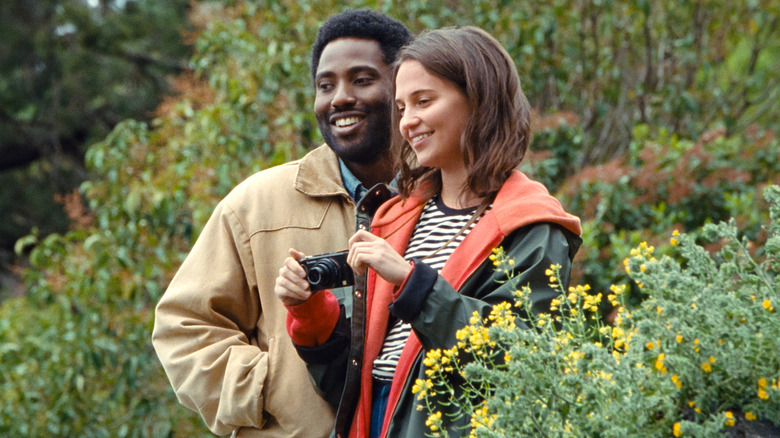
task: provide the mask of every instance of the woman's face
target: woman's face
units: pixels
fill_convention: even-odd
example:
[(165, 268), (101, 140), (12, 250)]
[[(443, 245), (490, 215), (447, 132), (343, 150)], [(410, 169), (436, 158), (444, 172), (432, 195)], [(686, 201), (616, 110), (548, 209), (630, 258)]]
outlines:
[(430, 73), (416, 60), (407, 60), (400, 65), (396, 78), (396, 88), (395, 101), (401, 116), (399, 126), (401, 134), (414, 151), (421, 166), (441, 168), (443, 172), (457, 172), (465, 169), (460, 147), (464, 130), (470, 114), (470, 106), (466, 96), (455, 84)]

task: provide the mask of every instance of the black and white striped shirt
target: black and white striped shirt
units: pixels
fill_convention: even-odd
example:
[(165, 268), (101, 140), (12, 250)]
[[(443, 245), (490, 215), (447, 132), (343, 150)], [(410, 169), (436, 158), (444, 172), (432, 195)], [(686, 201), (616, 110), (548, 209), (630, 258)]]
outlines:
[[(443, 204), (439, 195), (426, 202), (420, 218), (416, 225), (404, 256), (406, 260), (416, 259), (421, 260), (434, 269), (440, 271), (447, 260), (477, 222), (476, 220), (465, 230), (458, 235), (457, 234), (469, 221), (475, 212), (477, 207), (462, 209), (452, 209)], [(392, 326), (384, 341), (382, 349), (373, 366), (372, 374), (374, 379), (388, 382), (392, 380), (400, 356), (411, 330), (411, 326), (399, 320), (391, 321)]]

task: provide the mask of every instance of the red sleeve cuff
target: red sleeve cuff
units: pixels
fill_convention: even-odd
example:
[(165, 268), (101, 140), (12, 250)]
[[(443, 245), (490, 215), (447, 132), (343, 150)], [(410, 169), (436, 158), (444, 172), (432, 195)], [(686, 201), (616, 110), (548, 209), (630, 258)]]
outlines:
[(415, 268), (415, 261), (413, 260), (409, 262), (412, 266), (412, 268), (407, 275), (403, 281), (398, 287), (394, 289), (393, 294), (393, 300), (397, 300), (401, 293), (404, 289), (413, 273)]
[(286, 306), (288, 311), (286, 323), (288, 333), (295, 345), (305, 347), (315, 347), (323, 344), (331, 335), (339, 319), (340, 311), (338, 300), (328, 289), (316, 293), (305, 302), (295, 306)]

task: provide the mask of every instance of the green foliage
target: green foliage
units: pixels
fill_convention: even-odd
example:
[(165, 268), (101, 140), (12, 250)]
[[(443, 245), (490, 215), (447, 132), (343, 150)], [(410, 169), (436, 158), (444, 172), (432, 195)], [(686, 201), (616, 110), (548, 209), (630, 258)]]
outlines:
[[(25, 273), (28, 296), (0, 303), (0, 434), (22, 436), (188, 436), (208, 434), (198, 417), (179, 406), (149, 344), (153, 307), (218, 201), (238, 182), (258, 170), (299, 157), (321, 141), (311, 109), (313, 94), (309, 70), (310, 45), (322, 20), (347, 7), (368, 7), (389, 13), (417, 32), (426, 28), (470, 23), (484, 28), (504, 43), (519, 67), (526, 93), (540, 113), (528, 169), (561, 194), (565, 206), (584, 217), (585, 243), (576, 264), (580, 276), (602, 291), (601, 285), (627, 283), (637, 303), (644, 297), (620, 263), (640, 241), (662, 241), (676, 227), (693, 233), (704, 223), (734, 216), (758, 256), (771, 250), (758, 226), (767, 219), (755, 191), (780, 174), (778, 143), (771, 132), (744, 126), (777, 126), (777, 26), (772, 25), (778, 7), (770, 0), (743, 2), (688, 2), (623, 0), (527, 2), (375, 1), (245, 1), (191, 3), (190, 18), (197, 31), (188, 37), (193, 44), (192, 71), (183, 73), (170, 83), (175, 93), (156, 108), (153, 121), (125, 120), (86, 152), (86, 163), (92, 177), (67, 204), (73, 230), (62, 234), (33, 234), (19, 241), (18, 254), (28, 254), (32, 266)], [(154, 37), (131, 44), (126, 37), (139, 34), (151, 20), (142, 11), (174, 24), (165, 2), (127, 2), (138, 13), (126, 22), (111, 21), (111, 2), (101, 2), (107, 15), (93, 26), (83, 3), (71, 2), (54, 16), (59, 24), (79, 23), (85, 31), (83, 42), (65, 61), (83, 65), (98, 48), (114, 53), (142, 52), (156, 44)], [(80, 105), (106, 116), (106, 105), (118, 98), (127, 110), (147, 104), (149, 93), (118, 85), (99, 92), (101, 80), (139, 73), (110, 58), (99, 58), (70, 89), (94, 93)], [(49, 106), (13, 106), (14, 117), (37, 121)], [(43, 51), (63, 48), (19, 37)], [(699, 135), (720, 124), (728, 128), (724, 134)], [(10, 81), (0, 77), (0, 90), (11, 90)], [(91, 120), (70, 111), (69, 120)], [(673, 254), (669, 244), (659, 251)]]
[(644, 240), (654, 245), (663, 245), (667, 235), (674, 229), (696, 233), (705, 224), (734, 218), (751, 242), (751, 251), (759, 251), (767, 237), (760, 227), (766, 221), (767, 209), (755, 208), (762, 205), (760, 192), (767, 184), (780, 183), (780, 143), (773, 132), (755, 127), (739, 134), (728, 137), (723, 129), (713, 129), (694, 141), (682, 139), (663, 130), (652, 137), (646, 125), (638, 125), (635, 130), (630, 154), (601, 165), (587, 168), (567, 179), (560, 189), (561, 201), (584, 221), (583, 248), (577, 257), (576, 279), (603, 290), (610, 284), (628, 282), (620, 262), (627, 256), (629, 249)]
[(187, 0), (161, 2), (150, 0), (121, 1), (107, 0), (98, 2), (55, 0), (42, 1), (4, 0), (0, 5), (0, 147), (0, 181), (4, 188), (0, 195), (0, 261), (16, 239), (37, 227), (46, 233), (67, 231), (67, 217), (53, 197), (72, 191), (88, 177), (81, 160), (88, 146), (104, 138), (116, 124), (127, 118), (148, 119), (168, 88), (167, 77), (184, 69), (190, 52), (180, 37), (186, 26)]
[(0, 98), (2, 109), (0, 142), (5, 147), (27, 140), (31, 149), (44, 149), (47, 134), (64, 143), (81, 131), (81, 136), (96, 140), (106, 135), (113, 125), (127, 117), (141, 117), (158, 103), (160, 91), (165, 89), (165, 76), (182, 68), (177, 58), (187, 54), (179, 32), (183, 29), (187, 1), (179, 0), (165, 4), (148, 0), (126, 2), (106, 1), (97, 6), (90, 6), (85, 2), (52, 1), (38, 2), (7, 0), (0, 7), (0, 26), (5, 30), (0, 50), (4, 55), (0, 64)]
[[(448, 351), (431, 350), (425, 358), (429, 380), (418, 380), (414, 388), (428, 413), (432, 436), (448, 436), (452, 419), (440, 413), (457, 405), (459, 415), (470, 419), (471, 437), (537, 436), (542, 437), (578, 437), (735, 436), (773, 436), (780, 432), (780, 327), (775, 306), (780, 302), (780, 185), (765, 190), (772, 215), (765, 228), (769, 236), (763, 257), (753, 258), (733, 222), (704, 225), (702, 232), (708, 240), (721, 242), (723, 247), (713, 255), (695, 243), (692, 236), (676, 233), (671, 239), (675, 254), (658, 258), (654, 248), (643, 241), (626, 261), (627, 271), (649, 297), (638, 307), (624, 307), (612, 325), (604, 323), (598, 312), (598, 303), (607, 297), (611, 302), (623, 295), (623, 287), (613, 286), (608, 294), (591, 292), (588, 286), (574, 286), (553, 302), (554, 314), (535, 315), (516, 308), (537, 330), (517, 328), (510, 304), (496, 305), (490, 317), (482, 321), (478, 315), (458, 334), (459, 344)], [(518, 306), (525, 309), (528, 287), (518, 291)], [(499, 269), (511, 269), (499, 250), (496, 262)], [(462, 396), (451, 396), (461, 377)], [(557, 267), (550, 268), (551, 283), (557, 284)]]

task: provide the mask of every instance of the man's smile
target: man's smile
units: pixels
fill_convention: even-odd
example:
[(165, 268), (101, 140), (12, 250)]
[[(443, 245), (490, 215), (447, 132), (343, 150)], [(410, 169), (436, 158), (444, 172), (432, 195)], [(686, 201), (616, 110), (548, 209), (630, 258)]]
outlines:
[(349, 116), (347, 117), (342, 117), (336, 118), (335, 122), (334, 120), (334, 125), (338, 127), (345, 127), (356, 124), (357, 123), (361, 120), (361, 118), (354, 116)]

